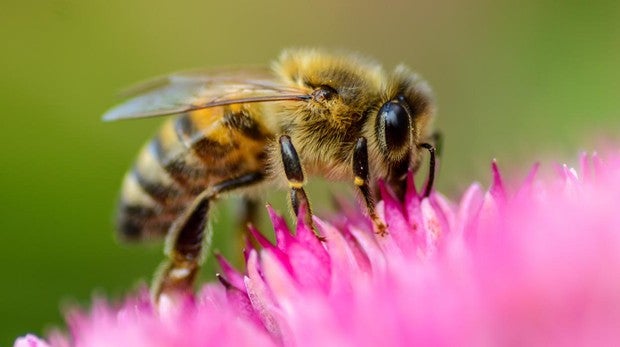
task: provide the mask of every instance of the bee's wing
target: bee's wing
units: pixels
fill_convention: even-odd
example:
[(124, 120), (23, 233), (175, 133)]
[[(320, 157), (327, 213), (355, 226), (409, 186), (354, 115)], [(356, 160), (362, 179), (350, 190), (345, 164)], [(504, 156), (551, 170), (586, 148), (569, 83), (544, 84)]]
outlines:
[(269, 70), (256, 68), (250, 69), (238, 69), (231, 68), (215, 70), (196, 70), (178, 73), (168, 76), (148, 81), (126, 90), (122, 95), (130, 99), (104, 113), (103, 119), (107, 121), (161, 116), (175, 114), (199, 109), (230, 104), (241, 103), (293, 100), (305, 100), (310, 98), (307, 90), (287, 86), (277, 80)]

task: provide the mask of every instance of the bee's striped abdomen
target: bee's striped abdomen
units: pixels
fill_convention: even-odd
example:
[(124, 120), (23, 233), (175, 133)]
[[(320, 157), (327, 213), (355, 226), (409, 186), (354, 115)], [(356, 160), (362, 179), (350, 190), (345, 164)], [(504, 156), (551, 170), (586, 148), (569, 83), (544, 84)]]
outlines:
[(140, 239), (164, 236), (173, 222), (193, 200), (198, 194), (213, 184), (251, 172), (264, 170), (264, 157), (265, 143), (272, 135), (254, 118), (246, 110), (234, 105), (202, 110), (180, 115), (166, 122), (155, 137), (142, 149), (133, 167), (126, 175), (123, 184), (118, 214), (118, 229), (123, 239)]

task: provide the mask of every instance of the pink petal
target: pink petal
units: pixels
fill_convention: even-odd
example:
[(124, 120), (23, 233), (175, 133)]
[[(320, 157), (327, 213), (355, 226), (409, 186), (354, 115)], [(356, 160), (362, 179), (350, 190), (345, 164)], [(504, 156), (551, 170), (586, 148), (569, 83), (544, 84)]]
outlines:
[(348, 281), (344, 280), (353, 274), (358, 273), (359, 268), (355, 254), (349, 247), (348, 243), (343, 237), (341, 233), (330, 225), (317, 218), (313, 218), (317, 227), (327, 240), (326, 244), (330, 255), (331, 263), (331, 276), (330, 293), (337, 293), (334, 295), (340, 295), (340, 293), (349, 293), (352, 289), (351, 285)]
[(258, 255), (254, 250), (250, 255), (247, 265), (247, 269), (248, 275), (245, 279), (246, 290), (249, 298), (259, 318), (269, 333), (277, 339), (281, 339), (282, 336), (277, 317), (278, 315), (278, 309), (272, 294), (268, 286), (263, 279), (259, 272), (258, 265)]
[(434, 254), (437, 250), (439, 241), (447, 230), (444, 230), (440, 218), (429, 200), (430, 199), (424, 199), (421, 204), (421, 208), (423, 219), (423, 229), (425, 237), (425, 252), (427, 256)]
[[(387, 235), (379, 235), (372, 232), (372, 234), (381, 248), (384, 252), (396, 255), (402, 255), (403, 253), (396, 241), (391, 235), (390, 230), (390, 226), (391, 225), (387, 224)], [(376, 205), (376, 211), (380, 219), (384, 221), (386, 220), (385, 214), (385, 210), (384, 201), (379, 201)]]
[(243, 277), (221, 254), (217, 253), (215, 255), (216, 259), (220, 266), (224, 279), (231, 285), (239, 290), (245, 291), (245, 286), (244, 282)]
[(478, 184), (472, 184), (465, 193), (461, 199), (457, 215), (456, 232), (462, 234), (465, 240), (470, 241), (477, 226), (478, 216), (484, 201), (484, 194), (481, 188)]
[(270, 205), (267, 205), (268, 213), (272, 223), (274, 230), (276, 238), (276, 244), (279, 249), (286, 252), (288, 245), (293, 242), (293, 238), (290, 233), (290, 231), (286, 222)]
[(394, 239), (394, 243), (398, 245), (402, 252), (408, 253), (414, 251), (414, 234), (403, 214), (402, 209), (402, 204), (396, 200), (388, 190), (383, 182), (379, 182), (379, 187), (383, 203), (385, 219), (384, 219), (388, 227), (389, 236)]
[(489, 192), (493, 197), (495, 201), (499, 203), (503, 203), (506, 199), (506, 191), (503, 183), (498, 165), (496, 160), (492, 160), (492, 169), (493, 177), (491, 187), (489, 188)]
[(14, 344), (14, 347), (49, 347), (49, 346), (45, 341), (40, 339), (34, 335), (29, 334), (25, 336), (17, 339)]

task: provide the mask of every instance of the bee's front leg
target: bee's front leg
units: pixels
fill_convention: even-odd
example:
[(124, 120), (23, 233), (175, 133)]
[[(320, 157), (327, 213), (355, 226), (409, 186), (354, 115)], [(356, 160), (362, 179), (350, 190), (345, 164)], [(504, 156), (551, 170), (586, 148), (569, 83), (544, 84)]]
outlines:
[(367, 208), (368, 214), (373, 223), (375, 233), (381, 236), (385, 236), (387, 233), (387, 227), (379, 217), (376, 212), (374, 203), (369, 186), (369, 166), (367, 146), (367, 139), (361, 136), (357, 141), (354, 149), (352, 166), (353, 164), (354, 184), (357, 187), (363, 198)]
[(433, 187), (435, 177), (437, 169), (436, 158), (437, 157), (441, 158), (443, 145), (443, 136), (440, 131), (435, 131), (430, 137), (430, 143), (422, 143), (418, 146), (421, 148), (428, 149), (430, 157), (429, 170), (426, 187), (425, 188), (424, 197), (428, 197), (430, 194)]
[(423, 197), (428, 197), (431, 193), (434, 182), (435, 175), (436, 161), (436, 154), (435, 156), (436, 151), (435, 147), (431, 144), (427, 143), (421, 143), (418, 147), (423, 148), (429, 151), (430, 157), (429, 169), (427, 181)]
[(263, 173), (257, 172), (239, 176), (235, 178), (223, 181), (208, 188), (199, 195), (181, 217), (179, 217), (171, 227), (167, 235), (165, 253), (167, 258), (160, 267), (155, 277), (151, 290), (153, 302), (158, 304), (162, 296), (171, 296), (192, 293), (194, 281), (203, 259), (203, 247), (204, 231), (207, 225), (208, 215), (210, 204), (217, 199), (218, 195), (225, 192), (256, 184), (264, 179)]
[(286, 135), (282, 135), (279, 139), (280, 149), (284, 169), (290, 188), (290, 199), (292, 208), (296, 216), (298, 216), (300, 211), (298, 210), (303, 206), (306, 210), (304, 216), (304, 222), (309, 226), (313, 228), (312, 214), (309, 202), (305, 191), (303, 187), (305, 183), (304, 180), (304, 176), (300, 161), (297, 152), (292, 143), (290, 137)]

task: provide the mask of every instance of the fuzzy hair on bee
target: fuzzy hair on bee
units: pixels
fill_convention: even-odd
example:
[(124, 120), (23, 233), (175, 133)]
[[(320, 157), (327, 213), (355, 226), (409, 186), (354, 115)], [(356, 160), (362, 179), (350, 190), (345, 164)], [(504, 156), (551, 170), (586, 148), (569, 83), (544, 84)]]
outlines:
[[(368, 140), (373, 177), (386, 177), (389, 168), (382, 159), (387, 155), (391, 161), (399, 161), (412, 149), (411, 156), (416, 168), (421, 157), (414, 145), (430, 137), (433, 117), (435, 111), (431, 91), (426, 82), (403, 66), (399, 66), (390, 74), (386, 73), (379, 64), (367, 58), (354, 54), (330, 55), (318, 50), (285, 51), (274, 65), (274, 70), (284, 81), (305, 89), (317, 96), (307, 103), (287, 103), (276, 118), (282, 121), (281, 126), (283, 133), (289, 134), (298, 151), (302, 153), (302, 165), (310, 175), (318, 175), (335, 180), (349, 179), (351, 172), (352, 149), (358, 137), (363, 136)], [(380, 107), (386, 102), (400, 96), (408, 101), (405, 105), (412, 116), (410, 147), (388, 148), (377, 135), (384, 134), (384, 125), (376, 120)], [(273, 168), (281, 174), (282, 169), (278, 156), (274, 154)]]
[(314, 49), (285, 50), (270, 68), (234, 68), (188, 71), (153, 80), (132, 89), (134, 95), (104, 115), (105, 120), (128, 119), (172, 115), (141, 151), (136, 162), (124, 179), (118, 211), (118, 228), (123, 239), (133, 240), (166, 237), (168, 242), (167, 257), (153, 287), (154, 297), (190, 290), (202, 257), (202, 244), (210, 205), (224, 194), (239, 194), (253, 199), (256, 188), (268, 186), (288, 187), (293, 212), (297, 214), (300, 208), (306, 208), (306, 222), (312, 224), (310, 206), (304, 188), (307, 177), (320, 176), (329, 180), (350, 181), (362, 197), (377, 233), (385, 234), (387, 229), (374, 210), (374, 181), (381, 177), (402, 199), (407, 170), (418, 170), (423, 150), (430, 150), (432, 163), (427, 194), (430, 190), (434, 173), (434, 147), (430, 145), (435, 108), (430, 89), (424, 80), (403, 65), (388, 73), (378, 63), (354, 53), (335, 53)]

